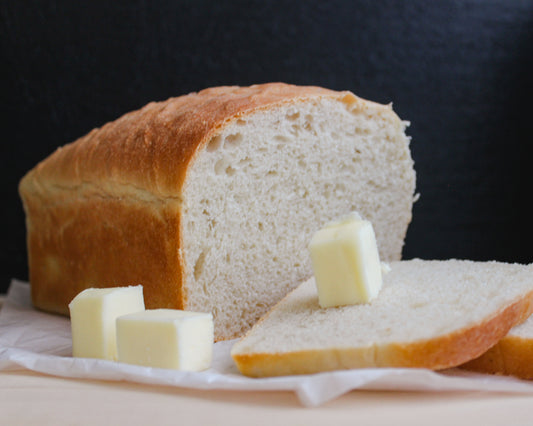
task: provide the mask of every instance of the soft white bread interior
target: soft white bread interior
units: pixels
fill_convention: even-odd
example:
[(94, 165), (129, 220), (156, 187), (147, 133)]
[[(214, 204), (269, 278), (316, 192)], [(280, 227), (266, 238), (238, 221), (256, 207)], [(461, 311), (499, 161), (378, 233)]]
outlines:
[(481, 356), (461, 366), (461, 368), (473, 371), (502, 375), (509, 375), (524, 379), (533, 379), (533, 317), (529, 317), (524, 323), (512, 328), (506, 336)]
[(384, 286), (378, 297), (369, 304), (321, 309), (318, 304), (314, 279), (308, 280), (281, 301), (244, 336), (232, 349), (232, 357), (243, 374), (256, 377), (311, 373), (339, 369), (371, 367), (422, 367), (436, 370), (456, 366), (477, 357), (499, 341), (512, 327), (526, 319), (533, 309), (533, 266), (492, 262), (411, 260), (391, 263), (391, 271), (384, 276)]
[(313, 233), (326, 222), (355, 209), (374, 223), (382, 259), (393, 260), (400, 258), (407, 225), (410, 221), (414, 187), (414, 175), (403, 124), (388, 107), (369, 105), (359, 109), (333, 99), (323, 98), (259, 111), (252, 116), (234, 122), (212, 139), (190, 169), (184, 191), (183, 250), (188, 296), (187, 305), (191, 310), (212, 310), (218, 326), (229, 336), (237, 336), (254, 323), (274, 303), (278, 301), (297, 283), (311, 276), (311, 268), (307, 246)]
[(351, 93), (276, 83), (246, 87), (220, 87), (144, 106), (58, 150), (28, 173), (19, 185), (26, 213), (32, 299), (38, 309), (66, 313), (69, 301), (84, 288), (143, 284), (146, 308), (174, 308), (213, 313), (216, 340), (238, 337), (294, 286), (312, 275), (307, 246), (312, 234), (326, 222), (355, 209), (373, 223), (382, 260), (399, 260), (414, 200), (415, 174), (404, 123), (390, 107), (363, 100)]

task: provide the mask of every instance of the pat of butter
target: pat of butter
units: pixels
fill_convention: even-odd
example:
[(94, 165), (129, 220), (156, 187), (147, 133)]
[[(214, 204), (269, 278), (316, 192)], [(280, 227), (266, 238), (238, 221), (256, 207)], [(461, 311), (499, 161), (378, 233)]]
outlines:
[(107, 288), (92, 288), (84, 290), (73, 299), (69, 305), (71, 322), (73, 353), (73, 357), (99, 358), (111, 360), (117, 360), (116, 333), (116, 318), (123, 315), (144, 310), (143, 287), (138, 286)]
[(367, 303), (377, 296), (382, 286), (382, 270), (374, 231), (371, 222), (362, 219), (358, 214), (354, 213), (338, 221), (332, 222), (314, 234), (309, 246), (320, 306), (324, 308), (337, 306)]
[(117, 319), (117, 331), (118, 361), (138, 365), (188, 371), (201, 371), (210, 367), (212, 360), (214, 336), (213, 318), (211, 314), (168, 309), (154, 309), (123, 316)]

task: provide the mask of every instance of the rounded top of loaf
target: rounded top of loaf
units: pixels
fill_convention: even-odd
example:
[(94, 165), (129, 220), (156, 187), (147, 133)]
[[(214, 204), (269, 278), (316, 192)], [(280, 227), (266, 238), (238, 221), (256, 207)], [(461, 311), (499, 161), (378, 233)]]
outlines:
[(369, 105), (374, 103), (360, 99), (348, 91), (340, 92), (313, 86), (298, 86), (281, 83), (270, 83), (245, 87), (229, 86), (212, 88), (159, 102), (152, 102), (140, 109), (126, 114), (114, 121), (92, 131), (77, 140), (58, 149), (35, 167), (21, 180), (20, 189), (22, 196), (25, 192), (42, 193), (50, 190), (82, 187), (89, 184), (105, 193), (114, 192), (135, 194), (146, 197), (152, 196), (180, 199), (182, 186), (190, 163), (199, 149), (227, 124), (257, 110), (266, 109), (273, 106), (316, 98), (328, 97), (350, 104)]

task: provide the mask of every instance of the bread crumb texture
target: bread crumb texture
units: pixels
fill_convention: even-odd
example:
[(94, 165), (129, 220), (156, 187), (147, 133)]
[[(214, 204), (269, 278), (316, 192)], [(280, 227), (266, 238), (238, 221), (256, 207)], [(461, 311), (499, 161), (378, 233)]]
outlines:
[(407, 226), (410, 221), (414, 184), (414, 174), (403, 123), (386, 107), (372, 105), (359, 109), (330, 98), (322, 98), (260, 111), (232, 123), (208, 142), (205, 150), (190, 169), (184, 192), (183, 234), (185, 267), (189, 305), (193, 310), (209, 306), (229, 336), (239, 335), (250, 326), (273, 304), (297, 284), (312, 274), (307, 246), (314, 232), (327, 222), (353, 210), (359, 211), (374, 224), (382, 258), (388, 260), (399, 259)]

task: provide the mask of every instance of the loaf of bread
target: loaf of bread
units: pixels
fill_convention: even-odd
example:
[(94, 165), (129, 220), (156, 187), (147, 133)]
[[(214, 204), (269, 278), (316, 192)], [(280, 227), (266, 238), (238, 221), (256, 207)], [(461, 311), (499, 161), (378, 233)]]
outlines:
[(489, 350), (479, 357), (460, 367), (468, 370), (486, 373), (514, 376), (523, 379), (533, 379), (533, 317), (530, 317), (526, 322), (511, 329), (508, 334)]
[(316, 288), (313, 278), (305, 282), (280, 302), (247, 333), (232, 349), (232, 356), (241, 372), (246, 375), (256, 377), (311, 373), (340, 369), (371, 367), (418, 367), (436, 370), (457, 366), (479, 356), (500, 340), (512, 327), (526, 319), (533, 310), (533, 266), (493, 262), (409, 260), (391, 263), (391, 271), (384, 276), (383, 287), (378, 297), (368, 304), (323, 309), (319, 307)]
[(33, 304), (43, 310), (68, 314), (68, 304), (76, 294), (88, 287), (143, 285), (146, 308), (176, 308), (213, 313), (216, 340), (238, 337), (299, 282), (312, 276), (307, 245), (313, 232), (332, 218), (357, 210), (374, 224), (382, 260), (399, 260), (414, 198), (415, 176), (405, 125), (390, 107), (363, 100), (350, 93), (273, 83), (248, 87), (218, 87), (148, 105), (90, 132), (76, 141), (57, 150), (23, 177), (19, 188), (26, 215), (29, 268)]

